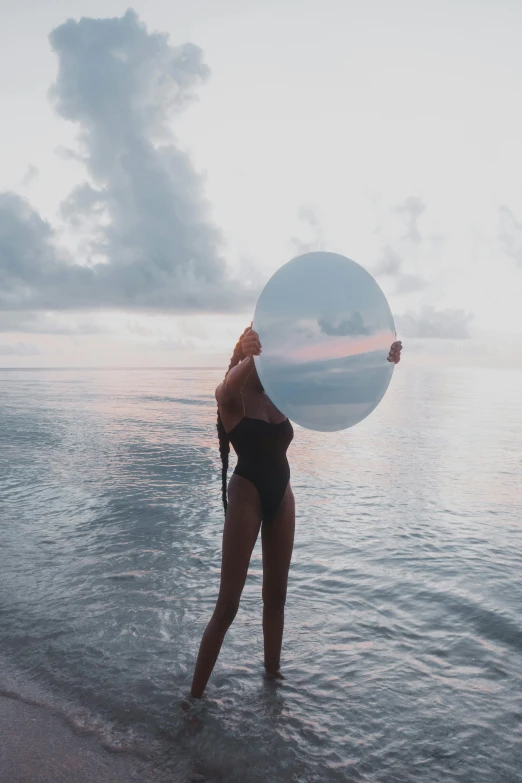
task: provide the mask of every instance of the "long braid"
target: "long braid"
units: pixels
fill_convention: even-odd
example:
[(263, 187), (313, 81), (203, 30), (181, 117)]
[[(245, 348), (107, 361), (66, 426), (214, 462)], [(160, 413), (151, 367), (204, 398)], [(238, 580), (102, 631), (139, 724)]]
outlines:
[[(217, 417), (217, 430), (219, 442), (219, 449), (222, 462), (222, 495), (223, 505), (225, 513), (227, 509), (227, 481), (228, 461), (230, 450), (230, 442), (219, 413), (219, 408), (218, 406)], [(243, 355), (241, 342), (244, 336), (251, 327), (246, 328), (236, 344), (225, 378), (229, 371), (243, 359)]]

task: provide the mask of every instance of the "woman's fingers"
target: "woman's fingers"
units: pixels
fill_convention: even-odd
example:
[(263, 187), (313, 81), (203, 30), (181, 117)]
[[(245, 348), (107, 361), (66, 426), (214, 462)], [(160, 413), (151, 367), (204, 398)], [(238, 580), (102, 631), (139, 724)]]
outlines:
[(250, 329), (246, 334), (242, 342), (243, 352), (247, 355), (259, 354), (262, 350), (258, 334), (254, 330)]
[(397, 364), (401, 360), (402, 341), (395, 341), (391, 346), (390, 351), (388, 357), (388, 361), (393, 362)]
[(248, 354), (255, 354), (257, 355), (261, 353), (261, 348), (259, 344), (255, 343), (254, 344), (250, 344), (244, 347), (244, 352)]
[(257, 355), (261, 354), (261, 348), (260, 344), (256, 341), (245, 341), (242, 346), (244, 355), (248, 356)]

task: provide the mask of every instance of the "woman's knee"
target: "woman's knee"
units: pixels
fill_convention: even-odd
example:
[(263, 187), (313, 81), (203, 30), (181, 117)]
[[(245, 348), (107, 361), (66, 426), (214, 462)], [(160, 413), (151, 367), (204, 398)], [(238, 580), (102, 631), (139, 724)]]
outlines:
[(265, 588), (264, 586), (262, 593), (263, 603), (265, 607), (275, 610), (283, 610), (285, 606), (287, 593), (286, 588), (280, 587)]
[(236, 616), (239, 606), (239, 600), (233, 599), (218, 599), (213, 616), (213, 620), (218, 623), (221, 627), (228, 628), (232, 623)]

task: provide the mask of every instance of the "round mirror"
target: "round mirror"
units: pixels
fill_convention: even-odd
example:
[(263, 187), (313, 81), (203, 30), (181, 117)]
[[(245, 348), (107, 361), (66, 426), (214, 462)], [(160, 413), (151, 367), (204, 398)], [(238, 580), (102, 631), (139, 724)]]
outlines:
[(267, 394), (278, 409), (294, 422), (306, 428), (319, 431), (337, 431), (353, 426), (369, 415), (376, 407), (388, 388), (393, 371), (393, 363), (387, 361), (390, 348), (396, 337), (393, 318), (385, 296), (371, 275), (357, 263), (343, 256), (328, 252), (312, 252), (297, 257), (282, 266), (270, 279), (260, 295), (254, 314), (253, 329), (258, 332), (262, 348), (262, 355), (254, 357), (256, 369)]

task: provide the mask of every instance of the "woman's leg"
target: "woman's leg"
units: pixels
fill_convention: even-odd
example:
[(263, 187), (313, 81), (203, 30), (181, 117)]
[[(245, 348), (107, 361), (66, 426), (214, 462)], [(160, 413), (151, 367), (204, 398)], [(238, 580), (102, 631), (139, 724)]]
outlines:
[(192, 696), (198, 698), (202, 696), (219, 654), (226, 632), (235, 618), (246, 579), (251, 555), (258, 536), (261, 522), (261, 509), (257, 489), (247, 480), (235, 474), (230, 479), (228, 490), (228, 503), (224, 526), (222, 546), (221, 582), (215, 609), (203, 635), (196, 664), (191, 691)]
[(286, 600), (288, 575), (293, 547), (295, 524), (295, 503), (293, 493), (289, 484), (284, 497), (272, 522), (262, 528), (263, 576), (263, 613), (264, 659), (265, 668), (268, 674), (283, 677), (279, 672), (284, 622), (284, 608)]

